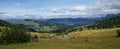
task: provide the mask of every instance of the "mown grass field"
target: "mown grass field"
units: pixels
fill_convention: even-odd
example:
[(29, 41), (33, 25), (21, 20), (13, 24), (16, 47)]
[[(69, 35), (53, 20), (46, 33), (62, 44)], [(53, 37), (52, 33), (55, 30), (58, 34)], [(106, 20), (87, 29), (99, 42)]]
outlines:
[(115, 28), (113, 29), (106, 29), (92, 30), (87, 30), (80, 32), (78, 32), (70, 33), (67, 38), (66, 36), (65, 39), (55, 39), (51, 40), (53, 39), (49, 40), (41, 40), (38, 42), (33, 42), (25, 43), (15, 44), (1, 45), (0, 44), (0, 49), (120, 49), (120, 37), (114, 37), (117, 36), (116, 31), (116, 30), (120, 28)]

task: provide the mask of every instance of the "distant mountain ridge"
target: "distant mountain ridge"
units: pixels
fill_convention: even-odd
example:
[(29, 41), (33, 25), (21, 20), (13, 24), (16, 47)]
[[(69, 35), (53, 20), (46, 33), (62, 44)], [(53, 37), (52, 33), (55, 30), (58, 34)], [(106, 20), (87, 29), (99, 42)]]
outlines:
[[(94, 24), (94, 23), (105, 19), (110, 18), (114, 16), (120, 16), (120, 13), (116, 14), (107, 14), (107, 15), (103, 17), (91, 18), (60, 18), (46, 19), (36, 19), (39, 21), (43, 21), (47, 22), (45, 21), (50, 22), (63, 24), (67, 24), (74, 25), (74, 24), (85, 25)], [(34, 20), (32, 19), (8, 19), (5, 21), (12, 22), (22, 20)]]
[(10, 20), (11, 21), (7, 20), (7, 21), (12, 22), (10, 23), (16, 24), (22, 27), (29, 28), (29, 29), (41, 32), (47, 32), (54, 31), (58, 31), (65, 30), (69, 28), (72, 28), (80, 26), (93, 25), (97, 22), (97, 23), (105, 20), (113, 17), (119, 16), (120, 14), (109, 14), (104, 17), (94, 18), (63, 18), (49, 19), (41, 19), (37, 20), (29, 19), (20, 19), (16, 20), (18, 19)]
[(108, 14), (104, 17), (106, 18), (109, 18), (117, 16), (120, 16), (120, 13), (116, 14)]
[[(119, 28), (120, 27), (120, 15), (107, 15), (106, 17), (102, 17), (101, 20), (93, 24), (90, 25), (86, 25), (86, 26), (79, 26), (79, 27), (74, 27), (74, 28), (67, 29), (66, 31), (68, 31), (68, 32), (80, 31), (84, 29), (104, 29), (104, 28)], [(107, 17), (107, 18), (106, 18)]]
[(97, 19), (89, 18), (59, 18), (57, 19), (48, 19), (47, 21), (55, 22), (55, 23), (68, 24), (75, 25), (73, 24), (85, 25), (92, 24), (98, 21)]
[(62, 18), (50, 19), (45, 20), (45, 21), (49, 21), (57, 23), (66, 24), (72, 24), (75, 25), (73, 24), (85, 25), (94, 24), (96, 22), (101, 21), (105, 19), (110, 18), (116, 16), (120, 16), (120, 13), (116, 14), (108, 14), (104, 17), (92, 18)]

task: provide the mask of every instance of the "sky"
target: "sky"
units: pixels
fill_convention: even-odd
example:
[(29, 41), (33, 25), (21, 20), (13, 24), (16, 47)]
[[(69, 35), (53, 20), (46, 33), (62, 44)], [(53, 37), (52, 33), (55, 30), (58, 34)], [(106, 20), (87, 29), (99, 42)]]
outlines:
[(0, 0), (0, 19), (44, 19), (59, 18), (90, 18), (103, 17), (108, 14), (116, 14), (120, 13), (120, 0)]

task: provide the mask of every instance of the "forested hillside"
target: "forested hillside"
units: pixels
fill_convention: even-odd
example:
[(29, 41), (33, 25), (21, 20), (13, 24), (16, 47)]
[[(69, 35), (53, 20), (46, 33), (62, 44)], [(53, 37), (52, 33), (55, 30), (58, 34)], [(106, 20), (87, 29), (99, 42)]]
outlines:
[(89, 28), (93, 28), (94, 30), (94, 28), (98, 29), (107, 28), (120, 27), (120, 16), (116, 16), (109, 18), (102, 21), (96, 23), (90, 26), (87, 27)]
[(5, 21), (1, 20), (0, 21), (0, 26), (9, 27), (10, 27), (12, 26), (13, 25)]
[(112, 28), (116, 28), (120, 27), (120, 16), (113, 16), (110, 18), (108, 18), (101, 21), (97, 22), (96, 23), (91, 25), (81, 26), (73, 28), (71, 28), (64, 31), (66, 32), (72, 32), (85, 30), (88, 29), (86, 30), (97, 29)]
[(17, 43), (22, 43), (29, 42), (31, 37), (30, 33), (26, 33), (29, 31), (32, 31), (25, 28), (23, 28), (17, 25), (11, 24), (5, 21), (1, 20), (0, 21), (0, 44), (4, 44)]

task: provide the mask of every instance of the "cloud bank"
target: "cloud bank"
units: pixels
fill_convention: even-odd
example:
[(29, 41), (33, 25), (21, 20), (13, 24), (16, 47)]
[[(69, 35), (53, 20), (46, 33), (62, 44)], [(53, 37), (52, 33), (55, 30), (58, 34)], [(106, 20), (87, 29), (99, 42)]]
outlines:
[[(91, 5), (80, 5), (74, 6), (67, 8), (60, 8), (56, 7), (52, 8), (43, 8), (29, 9), (20, 8), (10, 9), (9, 8), (4, 10), (2, 10), (4, 11), (0, 13), (0, 18), (9, 19), (13, 18), (20, 19), (27, 19), (25, 18), (34, 19), (41, 19), (39, 18), (43, 19), (42, 18), (46, 19), (53, 18), (90, 18), (103, 17), (107, 14), (116, 14), (120, 13), (120, 0), (100, 0), (96, 2)], [(23, 4), (17, 3), (16, 4), (17, 6), (21, 6)]]

